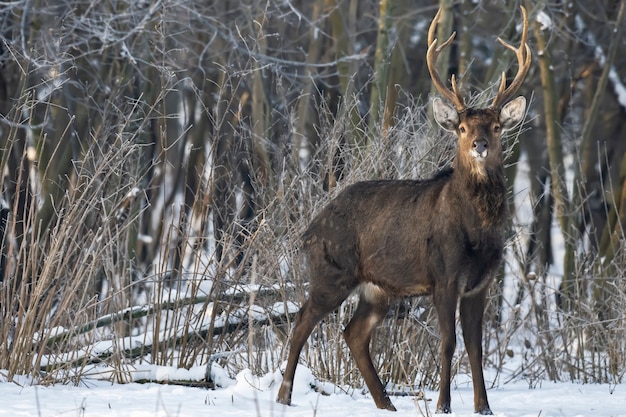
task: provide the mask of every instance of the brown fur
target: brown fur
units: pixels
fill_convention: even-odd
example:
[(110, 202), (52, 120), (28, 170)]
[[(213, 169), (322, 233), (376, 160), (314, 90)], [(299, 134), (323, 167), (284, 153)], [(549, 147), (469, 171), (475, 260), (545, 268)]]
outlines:
[(513, 128), (522, 120), (526, 107), (525, 98), (519, 97), (505, 104), (520, 86), (530, 65), (530, 49), (526, 43), (528, 22), (526, 11), (522, 8), (524, 23), (521, 47), (516, 48), (502, 41), (507, 48), (515, 51), (520, 68), (511, 86), (507, 88), (505, 76), (490, 109), (466, 108), (452, 75), (452, 91), (448, 90), (434, 68), (439, 52), (453, 41), (454, 34), (439, 47), (434, 35), (441, 9), (429, 27), (427, 63), (434, 85), (454, 107), (437, 98), (433, 102), (433, 115), (441, 127), (457, 135), (458, 143), (454, 166), (425, 181), (371, 181), (354, 184), (343, 191), (314, 218), (304, 236), (303, 250), (306, 255), (310, 283), (308, 299), (299, 311), (292, 337), (288, 359), (277, 401), (284, 404), (291, 404), (292, 386), (299, 355), (311, 331), (324, 316), (338, 307), (355, 289), (360, 288), (359, 304), (343, 335), (378, 408), (395, 410), (374, 368), (369, 351), (371, 334), (387, 313), (393, 300), (406, 296), (432, 295), (440, 327), (442, 364), (437, 412), (451, 413), (450, 397), (451, 363), (455, 348), (455, 315), (458, 304), (460, 320), (472, 373), (475, 413), (492, 414), (487, 398), (482, 367), (482, 321), (487, 289), (498, 269), (504, 249), (503, 227), (506, 213), (506, 189), (500, 140), (503, 131)]
[[(345, 330), (345, 337), (378, 408), (394, 409), (373, 367), (369, 353), (370, 333), (384, 317), (395, 298), (431, 294), (438, 313), (442, 336), (442, 370), (440, 396), (437, 407), (439, 411), (450, 412), (450, 366), (455, 344), (455, 311), (461, 299), (461, 321), (470, 358), (474, 383), (476, 412), (490, 414), (482, 372), (482, 319), (486, 291), (500, 264), (503, 252), (503, 228), (506, 211), (506, 192), (499, 129), (493, 129), (499, 122), (498, 111), (470, 109), (460, 114), (456, 131), (459, 138), (454, 167), (444, 170), (429, 180), (391, 180), (359, 182), (347, 188), (326, 206), (312, 221), (303, 237), (303, 250), (306, 256), (310, 282), (309, 297), (299, 313), (283, 383), (277, 400), (288, 405), (291, 400), (291, 386), (300, 350), (314, 326), (328, 313), (334, 310), (358, 287), (362, 287), (359, 305), (352, 320)], [(471, 151), (477, 138), (486, 141), (487, 156), (483, 159), (471, 157)]]

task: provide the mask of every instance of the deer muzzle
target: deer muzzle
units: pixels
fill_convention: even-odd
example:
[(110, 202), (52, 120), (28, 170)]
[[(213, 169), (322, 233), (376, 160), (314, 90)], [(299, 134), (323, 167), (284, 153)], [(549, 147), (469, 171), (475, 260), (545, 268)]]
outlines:
[(481, 140), (476, 140), (473, 142), (473, 146), (470, 152), (472, 156), (473, 157), (477, 159), (483, 159), (487, 157), (488, 153), (488, 142), (483, 139), (479, 139)]

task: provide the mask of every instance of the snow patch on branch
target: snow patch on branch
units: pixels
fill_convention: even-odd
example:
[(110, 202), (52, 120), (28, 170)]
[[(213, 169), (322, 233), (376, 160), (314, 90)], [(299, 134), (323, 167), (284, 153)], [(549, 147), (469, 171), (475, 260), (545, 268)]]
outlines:
[(536, 19), (537, 22), (540, 23), (540, 30), (545, 30), (552, 29), (554, 25), (553, 24), (552, 20), (548, 14), (544, 11), (542, 10), (537, 14)]

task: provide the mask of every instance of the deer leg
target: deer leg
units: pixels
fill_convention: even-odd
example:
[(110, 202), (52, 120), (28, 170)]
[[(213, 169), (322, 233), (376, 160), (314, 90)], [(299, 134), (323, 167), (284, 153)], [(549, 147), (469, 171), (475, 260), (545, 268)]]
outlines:
[(441, 340), (441, 367), (439, 396), (436, 411), (438, 413), (451, 413), (451, 396), (450, 392), (451, 382), (451, 369), (452, 359), (456, 346), (455, 323), (455, 317), (457, 301), (456, 293), (451, 295), (450, 293), (435, 298), (434, 303), (437, 311)]
[(276, 401), (281, 404), (290, 405), (294, 378), (299, 356), (303, 347), (312, 331), (322, 318), (339, 306), (351, 292), (347, 287), (342, 290), (337, 290), (332, 296), (328, 293), (317, 291), (317, 287), (311, 287), (309, 297), (298, 313), (296, 319), (296, 323), (292, 335), (286, 368), (283, 377)]
[(491, 415), (493, 414), (488, 403), (482, 366), (482, 322), (484, 310), (486, 291), (483, 291), (473, 297), (469, 298), (462, 298), (460, 302), (460, 318), (463, 332), (464, 340), (470, 363), (472, 376), (474, 395), (474, 411), (482, 415)]
[(372, 332), (380, 323), (388, 312), (389, 306), (386, 301), (381, 302), (369, 300), (362, 294), (355, 312), (344, 332), (344, 337), (377, 407), (381, 409), (396, 411), (396, 409), (391, 402), (377, 373), (373, 365), (369, 348)]

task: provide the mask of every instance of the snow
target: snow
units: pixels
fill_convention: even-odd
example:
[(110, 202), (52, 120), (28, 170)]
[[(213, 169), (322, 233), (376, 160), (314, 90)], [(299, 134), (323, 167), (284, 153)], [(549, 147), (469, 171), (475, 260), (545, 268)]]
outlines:
[(553, 28), (553, 24), (552, 20), (548, 14), (544, 11), (543, 10), (538, 13), (536, 17), (536, 21), (540, 24), (540, 30), (546, 30), (551, 29)]
[(614, 67), (611, 67), (609, 74), (609, 78), (614, 88), (615, 93), (618, 101), (623, 109), (626, 109), (626, 86), (622, 83), (619, 75)]
[[(52, 386), (30, 385), (25, 378), (16, 382), (0, 382), (0, 396), (3, 404), (0, 410), (0, 416), (63, 416), (67, 415), (90, 416), (149, 416), (154, 417), (179, 416), (278, 416), (293, 417), (321, 415), (325, 417), (427, 415), (434, 414), (437, 392), (424, 391), (427, 404), (422, 400), (417, 401), (412, 397), (391, 397), (398, 413), (376, 409), (370, 397), (359, 390), (345, 389), (317, 382), (309, 369), (299, 365), (294, 383), (293, 405), (288, 407), (276, 403), (275, 398), (281, 379), (279, 371), (258, 377), (248, 370), (241, 371), (233, 380), (218, 372), (216, 376), (222, 387), (209, 389), (150, 383), (113, 384), (102, 380), (84, 379), (80, 386), (56, 385)], [(626, 384), (616, 385), (577, 384), (568, 382), (554, 383), (545, 382), (531, 389), (525, 381), (518, 381), (493, 388), (488, 391), (491, 406), (496, 416), (570, 416), (598, 416), (609, 417), (626, 416)], [(472, 389), (469, 376), (457, 375), (454, 380), (452, 396), (453, 417), (473, 416)], [(178, 378), (187, 374), (194, 379), (201, 370), (177, 370), (172, 368), (168, 371)], [(145, 373), (155, 376), (168, 372), (167, 368), (138, 369), (138, 377)], [(0, 376), (0, 381), (7, 380)]]

